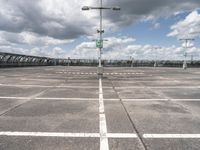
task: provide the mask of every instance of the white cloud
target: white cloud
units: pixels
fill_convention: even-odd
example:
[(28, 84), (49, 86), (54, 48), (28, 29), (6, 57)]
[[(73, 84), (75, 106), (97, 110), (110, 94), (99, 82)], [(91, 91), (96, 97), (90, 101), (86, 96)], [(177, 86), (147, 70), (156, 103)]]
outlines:
[[(155, 45), (139, 45), (135, 43), (135, 39), (134, 38), (126, 37), (117, 37), (119, 38), (113, 37), (112, 37), (105, 38), (109, 40), (110, 41), (106, 42), (105, 41), (103, 52), (103, 59), (129, 59), (131, 55), (133, 58), (138, 59), (145, 59), (152, 60), (156, 59), (161, 60), (182, 60), (184, 59), (184, 55), (185, 49), (182, 47), (177, 47), (173, 45), (169, 47), (160, 47), (162, 48), (156, 50), (154, 49)], [(95, 43), (93, 42), (84, 42), (79, 45), (73, 50), (72, 49), (71, 57), (74, 58), (85, 58), (96, 59), (98, 56), (98, 49), (95, 48)], [(193, 47), (188, 49), (187, 50), (188, 55), (194, 55), (194, 58), (199, 59), (200, 48)]]
[[(0, 0), (0, 45), (1, 51), (36, 55), (56, 57), (64, 57), (70, 55), (83, 58), (89, 57), (90, 58), (96, 58), (98, 52), (95, 46), (94, 42), (84, 42), (79, 45), (72, 51), (67, 53), (64, 49), (59, 48), (59, 45), (69, 43), (78, 38), (84, 35), (89, 36), (94, 36), (99, 25), (99, 12), (94, 10), (82, 12), (81, 7), (85, 5), (92, 6), (96, 6), (98, 5), (97, 1), (91, 0), (86, 0), (82, 1), (78, 0), (13, 0)], [(154, 24), (154, 28), (159, 28), (159, 23), (155, 23), (155, 20), (160, 17), (164, 17), (176, 14), (185, 11), (190, 11), (200, 7), (200, 0), (182, 0), (180, 3), (180, 0), (125, 0), (120, 1), (112, 0), (104, 0), (104, 6), (113, 6), (117, 5), (121, 7), (121, 11), (117, 12), (111, 11), (104, 11), (104, 28), (106, 32), (113, 31), (119, 28), (127, 26), (140, 21), (152, 20)], [(152, 53), (150, 49), (151, 45), (138, 45), (134, 43), (135, 39), (128, 37), (110, 37), (108, 42), (105, 42), (104, 57), (113, 58), (126, 58), (131, 55), (140, 58), (151, 58)], [(172, 27), (172, 31), (169, 36), (178, 36), (182, 32), (179, 27), (180, 25), (185, 32), (188, 24), (190, 28), (189, 33), (196, 31), (200, 31), (198, 27), (200, 21), (198, 12), (194, 12), (187, 17), (185, 21), (178, 23)], [(162, 48), (172, 53), (176, 56), (171, 48)], [(33, 49), (24, 48), (24, 47), (36, 47)], [(57, 48), (50, 48), (51, 45)]]
[[(99, 24), (99, 12), (94, 10), (82, 12), (81, 7), (85, 5), (94, 6), (100, 5), (96, 1), (92, 0), (85, 0), (83, 1), (77, 0), (70, 1), (62, 0), (14, 0), (10, 1), (6, 0), (0, 0), (0, 16), (1, 20), (0, 25), (0, 30), (9, 32), (18, 33), (25, 32), (37, 34), (41, 36), (50, 37), (57, 39), (74, 39), (79, 37), (83, 35), (93, 35)], [(135, 0), (125, 0), (121, 1), (111, 0), (105, 0), (104, 3), (105, 6), (115, 6), (117, 5), (121, 7), (121, 11), (118, 12), (114, 11), (104, 11), (104, 24), (105, 30), (114, 30), (119, 27), (123, 27), (139, 21), (146, 20), (153, 20), (157, 18), (162, 17), (173, 15), (177, 12), (193, 10), (200, 6), (200, 2), (196, 0), (190, 0), (190, 2), (187, 0), (182, 0), (181, 2), (178, 0)], [(160, 25), (155, 24), (157, 28)]]
[(194, 11), (192, 12), (183, 20), (182, 20), (171, 26), (171, 30), (172, 30), (167, 36), (171, 37), (175, 37), (179, 39), (182, 38), (192, 38), (199, 37), (200, 33), (200, 13), (199, 15), (198, 11)]
[(51, 49), (44, 47), (39, 47), (41, 48), (36, 47), (31, 49), (23, 48), (19, 48), (11, 46), (0, 46), (0, 52), (4, 52), (18, 54), (26, 55), (37, 56), (43, 57), (60, 58), (67, 58), (69, 55), (65, 50), (59, 47), (55, 47)]
[(160, 23), (154, 23), (153, 25), (153, 29), (159, 29), (160, 27)]
[(8, 32), (0, 31), (0, 43), (3, 45), (18, 45), (16, 44), (27, 45), (38, 46), (38, 47), (55, 45), (64, 44), (70, 43), (74, 41), (75, 40), (64, 40), (56, 39), (51, 37), (45, 36), (40, 36), (37, 34), (35, 34), (30, 32), (12, 33)]
[[(98, 55), (98, 49), (96, 47), (95, 42), (84, 42), (79, 45), (73, 50), (72, 51), (72, 57), (81, 58), (90, 58), (92, 59), (97, 57)], [(109, 51), (113, 52), (114, 50), (118, 50), (125, 46), (127, 44), (132, 43), (136, 40), (134, 38), (126, 37), (122, 37), (118, 38), (114, 37), (108, 37), (104, 39), (106, 39), (109, 41), (104, 41), (104, 52), (109, 53)], [(112, 54), (115, 55), (114, 53)], [(113, 57), (115, 56), (111, 56)]]

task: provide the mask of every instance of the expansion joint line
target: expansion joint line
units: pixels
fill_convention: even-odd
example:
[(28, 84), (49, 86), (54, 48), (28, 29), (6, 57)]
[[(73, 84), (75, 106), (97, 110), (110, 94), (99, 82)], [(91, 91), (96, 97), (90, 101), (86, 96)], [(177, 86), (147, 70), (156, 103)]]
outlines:
[(114, 90), (117, 95), (117, 96), (120, 100), (120, 102), (122, 106), (125, 111), (128, 118), (131, 123), (131, 124), (137, 135), (137, 136), (139, 139), (144, 149), (145, 150), (147, 150), (147, 147), (142, 137), (142, 135), (140, 135), (139, 131), (136, 126), (132, 119), (131, 118), (131, 117), (128, 112), (128, 111), (125, 106), (116, 89), (112, 81), (110, 79), (110, 81), (112, 85), (113, 90)]
[(109, 147), (107, 133), (107, 126), (105, 113), (104, 104), (103, 94), (102, 81), (101, 76), (99, 79), (99, 121), (100, 137), (100, 150), (109, 150)]

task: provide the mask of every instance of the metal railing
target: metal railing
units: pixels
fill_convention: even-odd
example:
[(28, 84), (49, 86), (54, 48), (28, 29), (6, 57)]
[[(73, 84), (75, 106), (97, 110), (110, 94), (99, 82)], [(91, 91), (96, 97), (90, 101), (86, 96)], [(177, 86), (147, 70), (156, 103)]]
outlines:
[(8, 53), (0, 52), (0, 67), (15, 67), (32, 66), (43, 66), (54, 65), (55, 63), (55, 59), (50, 58), (46, 57), (41, 57), (25, 55), (17, 54)]
[[(25, 55), (6, 53), (0, 52), (0, 67), (17, 67), (36, 66), (52, 66), (59, 65), (68, 66), (66, 65), (73, 66), (98, 66), (98, 60), (92, 59), (59, 59), (46, 57), (42, 57)], [(102, 66), (109, 67), (135, 67), (153, 67), (155, 63), (155, 61), (145, 60), (133, 60), (135, 61), (127, 60), (102, 60)], [(160, 67), (182, 67), (183, 61), (161, 60), (163, 61), (157, 61), (157, 66)], [(194, 60), (192, 61), (188, 61), (188, 67), (200, 67), (200, 61)]]

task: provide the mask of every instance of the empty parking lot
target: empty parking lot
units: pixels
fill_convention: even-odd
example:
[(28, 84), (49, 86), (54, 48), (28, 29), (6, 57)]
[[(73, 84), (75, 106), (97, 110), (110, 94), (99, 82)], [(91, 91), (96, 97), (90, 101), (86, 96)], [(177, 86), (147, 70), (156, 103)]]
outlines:
[(193, 69), (183, 70), (179, 68), (104, 68), (105, 72), (103, 78), (97, 79), (96, 67), (58, 67), (6, 68), (0, 70), (0, 149), (3, 150), (102, 150), (186, 150), (200, 150), (200, 69)]

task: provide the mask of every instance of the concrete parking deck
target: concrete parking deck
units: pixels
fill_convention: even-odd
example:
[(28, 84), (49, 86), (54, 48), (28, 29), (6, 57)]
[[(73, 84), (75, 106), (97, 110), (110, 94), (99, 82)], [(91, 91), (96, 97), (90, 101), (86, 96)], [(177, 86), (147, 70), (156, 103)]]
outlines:
[(200, 150), (200, 69), (192, 69), (184, 70), (177, 68), (105, 68), (105, 73), (103, 79), (98, 79), (95, 67), (34, 67), (30, 68), (9, 68), (0, 70), (0, 150)]

